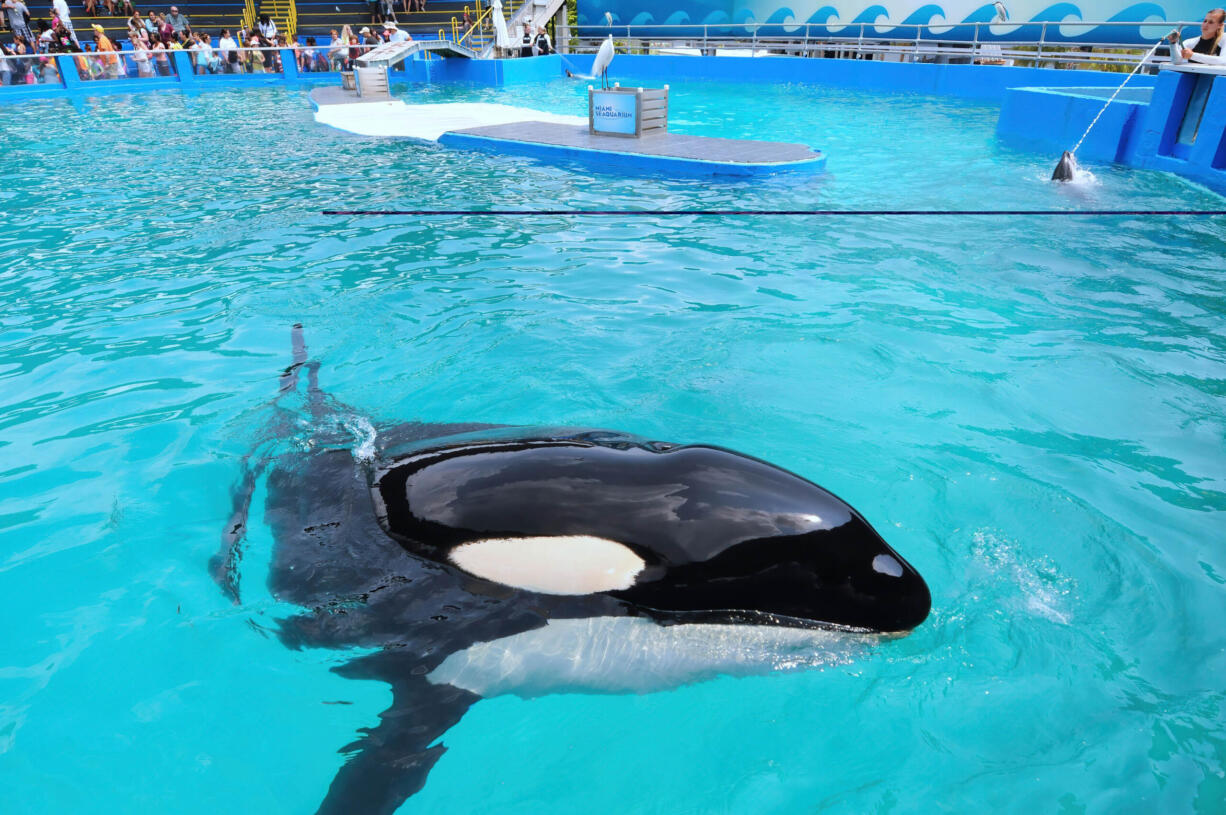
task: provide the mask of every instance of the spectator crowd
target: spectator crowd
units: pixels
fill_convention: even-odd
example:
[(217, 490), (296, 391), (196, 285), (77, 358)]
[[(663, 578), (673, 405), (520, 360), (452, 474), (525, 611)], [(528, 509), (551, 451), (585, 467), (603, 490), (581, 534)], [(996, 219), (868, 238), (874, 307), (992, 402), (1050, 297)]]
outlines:
[(266, 14), (249, 29), (222, 28), (215, 39), (209, 32), (193, 30), (189, 18), (173, 5), (164, 13), (154, 11), (140, 12), (130, 0), (84, 0), (85, 13), (95, 18), (100, 14), (127, 17), (127, 40), (116, 42), (99, 23), (92, 23), (92, 42), (79, 40), (66, 0), (53, 0), (46, 19), (33, 19), (24, 0), (0, 0), (8, 36), (0, 35), (0, 81), (3, 85), (58, 83), (60, 66), (54, 55), (69, 54), (80, 80), (167, 76), (175, 73), (171, 51), (186, 51), (194, 74), (282, 73), (284, 69), (282, 49), (290, 51), (299, 72), (350, 71), (356, 58), (382, 43), (412, 41), (393, 19), (354, 31), (348, 26), (332, 31), (327, 43), (318, 43), (315, 37), (305, 37), (305, 44), (290, 43)]

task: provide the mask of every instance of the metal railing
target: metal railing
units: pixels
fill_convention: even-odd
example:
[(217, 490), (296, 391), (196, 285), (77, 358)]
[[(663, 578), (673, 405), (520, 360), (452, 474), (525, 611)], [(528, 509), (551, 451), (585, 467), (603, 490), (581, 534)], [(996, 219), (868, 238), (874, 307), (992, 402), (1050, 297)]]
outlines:
[[(718, 49), (748, 50), (752, 53), (892, 59), (896, 61), (932, 61), (995, 64), (1031, 63), (1036, 65), (1059, 64), (1105, 68), (1133, 65), (1160, 39), (1175, 28), (1196, 28), (1200, 22), (1107, 22), (1079, 21), (1075, 22), (898, 24), (855, 23), (846, 25), (806, 23), (788, 27), (777, 23), (651, 25), (583, 25), (576, 27), (584, 35), (572, 37), (570, 45), (576, 51), (593, 51), (610, 34), (623, 52), (657, 53), (672, 49), (688, 49), (711, 55)], [(1063, 30), (1080, 29), (1083, 36), (1096, 28), (1094, 41), (1080, 40)], [(1130, 36), (1100, 38), (1113, 29)], [(1019, 33), (1037, 33), (1036, 37), (1014, 39)]]
[[(484, 28), (487, 24), (492, 28), (492, 21), (491, 14), (493, 10), (492, 6), (483, 6), (480, 0), (476, 0), (475, 9), (476, 16), (466, 30), (460, 33), (461, 23), (457, 18), (452, 17), (453, 31), (453, 38), (455, 42), (467, 45), (472, 48), (477, 49), (483, 47), (486, 36)], [(470, 8), (466, 5), (463, 10), (466, 16), (470, 15)]]

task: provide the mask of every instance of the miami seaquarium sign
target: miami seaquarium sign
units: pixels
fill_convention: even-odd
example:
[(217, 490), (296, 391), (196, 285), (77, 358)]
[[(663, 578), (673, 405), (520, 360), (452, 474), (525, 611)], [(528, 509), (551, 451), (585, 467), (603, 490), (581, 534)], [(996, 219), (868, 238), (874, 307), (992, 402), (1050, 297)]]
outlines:
[(593, 90), (590, 95), (591, 116), (590, 121), (590, 131), (596, 133), (627, 135), (637, 135), (637, 99), (635, 94), (616, 91), (601, 91)]
[[(1080, 0), (1076, 2), (1054, 2), (1050, 0), (1003, 0), (1008, 19), (1001, 22), (995, 4), (981, 0), (949, 0), (935, 3), (916, 0), (882, 4), (869, 0), (629, 0), (578, 0), (577, 15), (581, 36), (601, 36), (611, 18), (614, 29), (632, 25), (637, 36), (701, 36), (704, 31), (711, 36), (752, 36), (756, 28), (759, 36), (860, 37), (915, 36), (918, 30), (925, 36), (946, 40), (1015, 41), (1085, 42), (1154, 43), (1170, 30), (1173, 21), (1199, 22), (1208, 9), (1220, 0), (1163, 0), (1133, 3), (1107, 0)], [(1198, 33), (1189, 28), (1184, 37)]]

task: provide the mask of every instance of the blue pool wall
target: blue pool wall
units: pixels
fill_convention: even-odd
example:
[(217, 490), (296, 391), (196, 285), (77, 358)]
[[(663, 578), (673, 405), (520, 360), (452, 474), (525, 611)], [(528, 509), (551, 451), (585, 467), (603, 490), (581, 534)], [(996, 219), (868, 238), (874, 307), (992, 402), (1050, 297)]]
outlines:
[[(1158, 76), (1146, 102), (1137, 93), (1115, 101), (1103, 111), (1106, 99), (1071, 89), (1050, 88), (1010, 88), (1002, 104), (996, 133), (1002, 142), (1026, 149), (1045, 150), (1055, 155), (1072, 148), (1101, 110), (1103, 114), (1076, 154), (1080, 161), (1114, 161), (1138, 168), (1173, 172), (1226, 195), (1226, 77), (1166, 70)], [(1194, 142), (1180, 141), (1179, 130), (1196, 89), (1207, 95)]]
[(1122, 162), (1126, 159), (1137, 124), (1148, 108), (1148, 102), (1135, 99), (1117, 99), (1103, 111), (1107, 99), (1080, 93), (1078, 88), (1061, 89), (1048, 87), (1028, 88), (1008, 89), (1003, 101), (997, 127), (998, 138), (1003, 142), (1019, 148), (1050, 152), (1057, 156), (1076, 145), (1089, 124), (1101, 110), (1102, 116), (1076, 153), (1081, 161)]
[[(615, 60), (612, 77), (624, 84), (678, 84), (688, 80), (809, 84), (879, 92), (916, 93), (957, 98), (1002, 106), (997, 134), (1004, 143), (1049, 152), (1070, 149), (1121, 79), (1120, 75), (1093, 71), (1005, 66), (951, 65), (789, 57), (646, 56), (622, 54)], [(1176, 172), (1226, 195), (1226, 146), (1222, 133), (1226, 112), (1226, 77), (1214, 82), (1196, 145), (1176, 145), (1170, 110), (1186, 104), (1194, 78), (1169, 70), (1158, 77), (1141, 75), (1132, 78), (1124, 95), (1109, 107), (1077, 155), (1084, 161), (1115, 161), (1138, 167)], [(78, 103), (97, 95), (169, 89), (188, 93), (222, 88), (285, 85), (340, 84), (339, 73), (297, 73), (289, 51), (283, 52), (285, 74), (192, 75), (188, 53), (172, 52), (178, 76), (81, 82), (70, 56), (60, 56), (62, 84), (1, 86), (0, 103), (40, 98), (66, 97)], [(394, 82), (423, 83), (454, 82), (498, 86), (555, 80), (568, 69), (580, 74), (590, 70), (592, 55), (548, 56), (508, 60), (440, 59), (417, 55), (391, 74)]]
[[(789, 57), (717, 57), (622, 55), (616, 58), (611, 76), (618, 81), (654, 83), (706, 80), (737, 82), (800, 83), (887, 92), (919, 93), (1001, 103), (1010, 88), (1041, 86), (1111, 86), (1118, 81), (1115, 75), (1092, 71), (997, 66), (951, 65)], [(204, 90), (213, 88), (291, 83), (340, 84), (339, 74), (332, 72), (298, 74), (285, 51), (286, 74), (192, 75), (188, 54), (172, 51), (180, 76), (79, 82), (70, 57), (60, 56), (64, 84), (0, 86), (0, 102), (69, 95), (86, 96), (157, 89)], [(463, 82), (496, 86), (557, 79), (569, 67), (578, 74), (590, 70), (592, 55), (549, 56), (506, 60), (427, 59), (420, 55), (404, 63), (404, 70), (392, 71), (392, 81), (419, 83)], [(1154, 77), (1138, 76), (1132, 81), (1139, 87), (1152, 86)]]

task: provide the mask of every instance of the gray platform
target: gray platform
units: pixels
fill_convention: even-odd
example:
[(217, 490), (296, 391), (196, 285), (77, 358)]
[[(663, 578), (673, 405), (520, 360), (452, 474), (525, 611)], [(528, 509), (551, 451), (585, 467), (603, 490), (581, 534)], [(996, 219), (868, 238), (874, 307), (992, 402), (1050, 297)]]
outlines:
[(522, 122), (510, 124), (478, 127), (452, 131), (448, 134), (520, 142), (536, 145), (638, 155), (642, 156), (728, 164), (761, 165), (775, 165), (820, 160), (822, 154), (803, 144), (705, 137), (666, 132), (636, 138), (626, 138), (591, 134), (587, 127), (537, 122)]
[(317, 107), (327, 105), (358, 104), (376, 102), (387, 102), (387, 98), (378, 99), (364, 98), (358, 95), (356, 91), (333, 86), (326, 86), (312, 89), (309, 94), (310, 101)]

